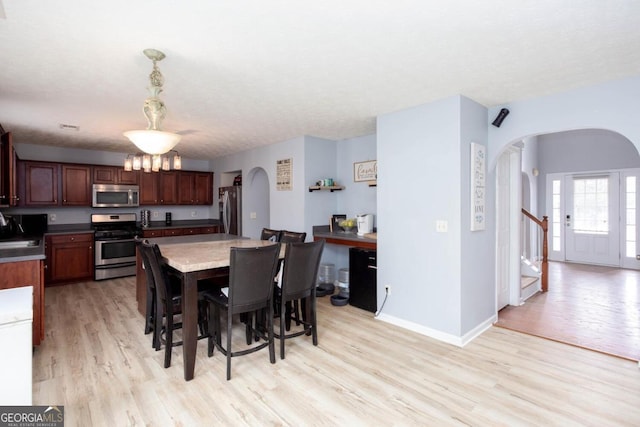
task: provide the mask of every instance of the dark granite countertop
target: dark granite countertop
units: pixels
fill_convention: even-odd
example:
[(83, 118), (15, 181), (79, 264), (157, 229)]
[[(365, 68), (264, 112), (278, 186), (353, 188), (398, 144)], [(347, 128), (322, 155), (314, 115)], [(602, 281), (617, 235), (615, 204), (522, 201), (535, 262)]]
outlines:
[(220, 221), (216, 219), (203, 219), (201, 220), (173, 220), (171, 225), (166, 225), (164, 220), (160, 221), (151, 221), (149, 227), (145, 227), (144, 230), (163, 229), (182, 228), (197, 227), (218, 226), (222, 225)]
[[(69, 234), (69, 233), (94, 233), (90, 223), (78, 223), (78, 224), (49, 224), (45, 235), (38, 235), (38, 236), (18, 236), (7, 240), (0, 241), (0, 245), (2, 242), (24, 242), (24, 241), (37, 241), (36, 245), (21, 248), (12, 247), (12, 248), (0, 248), (0, 263), (45, 259), (45, 235)], [(220, 225), (220, 221), (215, 219), (204, 219), (204, 220), (174, 220), (170, 226), (166, 225), (164, 221), (153, 221), (148, 229), (186, 228), (185, 227), (206, 227), (206, 226)], [(215, 236), (221, 236), (214, 240), (221, 239), (237, 238), (237, 236), (230, 236), (230, 235), (215, 235)], [(179, 237), (171, 237), (166, 239), (172, 239), (172, 242), (179, 242), (175, 240)], [(192, 237), (192, 236), (184, 236), (184, 237)]]

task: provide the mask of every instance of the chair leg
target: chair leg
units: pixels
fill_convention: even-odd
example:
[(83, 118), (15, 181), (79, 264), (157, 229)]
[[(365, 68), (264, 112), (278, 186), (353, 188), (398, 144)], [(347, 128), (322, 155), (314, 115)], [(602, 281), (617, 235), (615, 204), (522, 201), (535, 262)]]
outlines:
[(313, 345), (316, 346), (318, 345), (317, 328), (317, 323), (316, 302), (316, 298), (311, 297), (309, 302), (310, 308), (310, 315), (309, 313), (310, 319), (312, 332), (312, 337)]
[(246, 313), (245, 330), (246, 337), (246, 341), (247, 345), (251, 345), (253, 337), (253, 328), (252, 326), (254, 317), (254, 313)]
[(215, 327), (215, 321), (214, 316), (217, 314), (213, 303), (209, 302), (208, 319), (208, 330), (209, 334), (207, 339), (207, 343), (208, 357), (211, 357), (213, 354), (215, 345), (214, 342), (215, 337), (217, 334)]
[(154, 319), (155, 303), (154, 305), (155, 300), (154, 295), (152, 290), (148, 289), (147, 288), (146, 307), (145, 329), (144, 331), (145, 335), (150, 333), (154, 330), (153, 323)]
[(161, 336), (163, 320), (163, 314), (161, 309), (161, 305), (158, 305), (156, 300), (155, 315), (154, 314), (153, 338), (153, 348), (157, 351), (159, 351), (161, 347)]
[(227, 346), (226, 350), (227, 354), (226, 353), (227, 359), (227, 380), (231, 380), (231, 361), (232, 353), (231, 344), (232, 338), (231, 340), (232, 328), (232, 316), (228, 312), (227, 319)]
[(173, 344), (173, 316), (171, 313), (167, 313), (166, 320), (166, 329), (165, 348), (165, 352), (164, 367), (169, 369), (171, 361), (171, 356)]
[(273, 315), (273, 307), (271, 303), (270, 306), (267, 312), (268, 312), (266, 321), (267, 325), (269, 348), (270, 361), (273, 365), (276, 363), (275, 352), (274, 336), (273, 321), (274, 316)]
[[(280, 355), (281, 359), (285, 359), (285, 320), (286, 316), (281, 316), (279, 324), (279, 329), (280, 351)], [(281, 301), (281, 312), (284, 312), (285, 308), (285, 303)]]
[(291, 301), (287, 301), (284, 306), (284, 312), (285, 328), (288, 332), (289, 331), (291, 326), (291, 322), (292, 310)]

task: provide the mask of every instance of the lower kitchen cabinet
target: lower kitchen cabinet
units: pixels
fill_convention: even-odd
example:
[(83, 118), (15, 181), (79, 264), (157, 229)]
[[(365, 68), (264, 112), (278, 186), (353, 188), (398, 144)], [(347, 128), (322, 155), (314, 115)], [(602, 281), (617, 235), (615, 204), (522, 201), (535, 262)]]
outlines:
[[(0, 263), (0, 289), (11, 289), (26, 286), (33, 286), (33, 312), (32, 331), (33, 345), (39, 345), (44, 338), (44, 295), (43, 260), (31, 260), (27, 261)], [(3, 343), (3, 345), (11, 345), (11, 343)]]
[(45, 283), (46, 286), (70, 283), (87, 280), (93, 280), (94, 270), (94, 258), (93, 233), (82, 233), (80, 234), (65, 234), (47, 235), (45, 239), (46, 264)]
[(160, 229), (156, 228), (152, 229), (147, 229), (143, 230), (143, 238), (166, 237), (188, 235), (206, 234), (219, 233), (219, 226), (215, 225), (210, 226), (202, 227), (189, 227)]

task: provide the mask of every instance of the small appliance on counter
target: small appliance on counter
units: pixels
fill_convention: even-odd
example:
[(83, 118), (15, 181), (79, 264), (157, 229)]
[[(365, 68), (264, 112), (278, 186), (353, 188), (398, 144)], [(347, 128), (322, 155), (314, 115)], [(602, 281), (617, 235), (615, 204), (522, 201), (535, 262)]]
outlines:
[(363, 236), (366, 234), (373, 232), (373, 225), (374, 223), (373, 214), (358, 214), (356, 216), (357, 230), (358, 228), (357, 235), (359, 236)]
[(147, 228), (150, 226), (151, 218), (151, 211), (149, 210), (141, 210), (141, 216), (140, 220), (142, 228)]
[(166, 212), (165, 217), (165, 225), (169, 226), (172, 225), (172, 214), (170, 212)]

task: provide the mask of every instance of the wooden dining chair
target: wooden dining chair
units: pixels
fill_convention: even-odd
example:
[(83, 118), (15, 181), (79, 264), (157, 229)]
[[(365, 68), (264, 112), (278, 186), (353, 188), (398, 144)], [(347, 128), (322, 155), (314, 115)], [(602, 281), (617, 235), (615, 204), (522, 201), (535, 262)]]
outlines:
[[(287, 331), (290, 330), (291, 319), (300, 319), (300, 308), (299, 306), (305, 304), (300, 302), (297, 300), (292, 301), (288, 301), (285, 306), (285, 319), (286, 323), (285, 326)], [(280, 235), (280, 242), (284, 244), (291, 243), (301, 243), (305, 241), (306, 237), (306, 232), (297, 232), (285, 230), (281, 230)], [(277, 304), (274, 309), (278, 317), (280, 314), (280, 308)], [(279, 269), (280, 272), (281, 265)]]
[[(228, 291), (226, 295), (222, 290), (217, 292), (204, 292), (204, 298), (209, 303), (208, 318), (209, 323), (208, 356), (212, 356), (216, 347), (226, 356), (227, 364), (227, 380), (231, 379), (231, 358), (252, 353), (267, 347), (269, 351), (270, 362), (275, 364), (275, 356), (273, 322), (273, 278), (275, 277), (280, 249), (280, 242), (272, 245), (252, 248), (231, 248)], [(232, 351), (232, 318), (238, 314), (253, 314), (262, 310), (267, 310), (266, 321), (263, 326), (254, 330), (266, 341), (260, 344), (237, 351)], [(227, 310), (226, 346), (222, 346), (222, 333), (220, 316), (222, 310)]]
[(296, 232), (284, 230), (280, 230), (280, 243), (297, 243), (304, 242), (306, 238), (306, 232)]
[(267, 228), (263, 228), (261, 232), (261, 235), (260, 240), (268, 240), (276, 242), (279, 242), (280, 240), (281, 231)]
[[(160, 350), (161, 346), (165, 344), (164, 368), (170, 367), (172, 347), (182, 345), (182, 341), (173, 341), (173, 332), (182, 327), (182, 322), (176, 322), (175, 317), (181, 314), (181, 283), (177, 277), (169, 275), (167, 268), (157, 244), (151, 244), (148, 240), (144, 240), (138, 245), (147, 278), (148, 289), (155, 293), (151, 305), (153, 309), (153, 316), (148, 320), (153, 332), (152, 345), (156, 351)], [(208, 337), (208, 329), (206, 325), (206, 311), (201, 303), (203, 290), (199, 290), (198, 321), (200, 332), (198, 339)], [(147, 299), (147, 308), (149, 308), (149, 299)]]
[(279, 332), (275, 335), (280, 341), (280, 358), (285, 359), (285, 340), (305, 334), (311, 334), (314, 347), (318, 344), (317, 331), (316, 292), (316, 281), (324, 244), (324, 239), (315, 242), (301, 243), (291, 243), (286, 246), (281, 286), (276, 295), (277, 303), (279, 304), (281, 313), (286, 312), (285, 306), (289, 301), (307, 300), (303, 311), (307, 314), (302, 316), (295, 310), (289, 315), (295, 318), (297, 325), (303, 325), (303, 329), (287, 334), (285, 330), (286, 315), (280, 317)]

